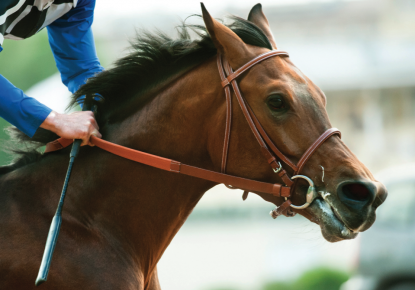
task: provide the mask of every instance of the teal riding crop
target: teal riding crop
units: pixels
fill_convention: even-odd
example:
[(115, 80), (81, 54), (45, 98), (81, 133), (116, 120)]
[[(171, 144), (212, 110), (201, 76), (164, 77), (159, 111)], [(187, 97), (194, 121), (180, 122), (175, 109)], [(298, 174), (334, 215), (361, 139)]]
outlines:
[[(47, 280), (49, 270), (53, 254), (57, 241), (62, 221), (62, 210), (67, 189), (74, 161), (79, 151), (82, 142), (81, 138), (74, 141), (70, 154), (70, 159), (68, 168), (64, 183), (59, 202), (56, 212), (52, 220), (47, 239), (44, 252), (35, 285), (38, 286)], [(84, 104), (83, 111), (91, 110), (93, 106), (91, 105)]]

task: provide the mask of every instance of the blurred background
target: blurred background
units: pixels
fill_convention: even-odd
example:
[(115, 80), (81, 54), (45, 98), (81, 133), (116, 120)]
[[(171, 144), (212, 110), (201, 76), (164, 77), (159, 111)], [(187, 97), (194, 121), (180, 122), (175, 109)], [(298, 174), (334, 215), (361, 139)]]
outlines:
[[(327, 108), (333, 126), (342, 130), (342, 138), (355, 154), (382, 180), (391, 185), (389, 191), (397, 197), (403, 197), (411, 204), (397, 217), (393, 214), (401, 198), (391, 199), (379, 211), (379, 221), (367, 232), (360, 235), (356, 240), (330, 244), (322, 238), (319, 227), (298, 216), (290, 219), (281, 217), (273, 221), (267, 213), (274, 208), (252, 194), (242, 203), (242, 192), (218, 186), (207, 193), (173, 241), (159, 263), (159, 276), (162, 289), (199, 290), (288, 290), (311, 289), (334, 290), (351, 277), (342, 289), (374, 289), (392, 268), (385, 266), (382, 272), (365, 272), (380, 265), (391, 265), (389, 260), (399, 248), (406, 260), (400, 274), (406, 269), (410, 278), (415, 270), (415, 223), (409, 214), (415, 212), (415, 173), (415, 168), (410, 164), (415, 162), (415, 0), (324, 0), (263, 0), (263, 9), (269, 21), (279, 48), (288, 51), (293, 62), (325, 92), (328, 100)], [(177, 25), (189, 15), (201, 13), (199, 1), (179, 0), (174, 1), (98, 0), (96, 6), (93, 28), (99, 57), (104, 68), (111, 68), (113, 61), (128, 53), (129, 41), (142, 29), (153, 31), (158, 30), (173, 34)], [(64, 112), (70, 95), (60, 80), (48, 42), (46, 30), (41, 32), (31, 38), (23, 41), (5, 40), (0, 57), (0, 73), (30, 96), (37, 98), (57, 111)], [(246, 18), (255, 1), (241, 0), (205, 0), (205, 6), (214, 17), (222, 18), (228, 14), (233, 14)], [(409, 233), (410, 234), (387, 247), (389, 237)], [(9, 164), (11, 157), (0, 151), (0, 165)], [(0, 143), (8, 139), (4, 132), (0, 130)], [(9, 125), (0, 118), (1, 129)], [(198, 19), (189, 18), (186, 22), (198, 22)], [(415, 284), (408, 284), (410, 288), (398, 289), (415, 289)], [(372, 254), (364, 256), (367, 248)], [(401, 244), (406, 239), (408, 248)]]

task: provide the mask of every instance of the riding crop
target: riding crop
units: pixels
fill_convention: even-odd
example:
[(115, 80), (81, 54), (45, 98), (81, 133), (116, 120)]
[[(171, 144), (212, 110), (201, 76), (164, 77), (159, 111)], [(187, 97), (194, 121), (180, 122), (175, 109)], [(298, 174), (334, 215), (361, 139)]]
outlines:
[[(64, 183), (59, 202), (56, 212), (52, 220), (49, 231), (46, 243), (44, 252), (35, 285), (38, 286), (47, 280), (49, 270), (53, 254), (57, 241), (62, 221), (62, 210), (67, 189), (74, 161), (79, 151), (82, 142), (81, 138), (74, 141), (70, 154), (70, 159), (69, 164)], [(82, 111), (86, 111), (90, 110), (94, 107), (88, 104), (84, 104)]]

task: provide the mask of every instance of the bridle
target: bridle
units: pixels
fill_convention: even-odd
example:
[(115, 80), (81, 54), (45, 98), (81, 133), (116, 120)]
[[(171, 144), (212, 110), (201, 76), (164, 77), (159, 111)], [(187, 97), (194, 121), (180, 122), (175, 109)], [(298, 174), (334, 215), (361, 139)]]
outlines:
[[(231, 188), (237, 188), (245, 191), (244, 195), (250, 192), (259, 192), (271, 194), (278, 197), (285, 197), (285, 202), (270, 213), (274, 219), (280, 215), (292, 216), (296, 214), (289, 208), (302, 209), (308, 207), (319, 194), (325, 199), (326, 195), (316, 192), (313, 181), (306, 176), (298, 175), (311, 156), (327, 139), (336, 134), (340, 136), (340, 131), (335, 128), (328, 129), (307, 149), (296, 165), (291, 162), (277, 147), (268, 136), (249, 105), (243, 97), (236, 82), (236, 78), (255, 65), (269, 58), (277, 56), (288, 56), (287, 51), (273, 50), (258, 56), (241, 67), (234, 72), (226, 58), (222, 63), (222, 56), (218, 53), (217, 62), (219, 72), (225, 92), (227, 108), (226, 113), (226, 123), (221, 165), (221, 173), (188, 165), (172, 160), (122, 146), (91, 136), (91, 142), (98, 147), (121, 157), (161, 169), (224, 184)], [(273, 170), (283, 181), (286, 185), (267, 183), (225, 174), (230, 140), (232, 104), (231, 86), (239, 105), (251, 129), (261, 148), (263, 154)], [(309, 184), (305, 205), (300, 206), (293, 205), (289, 199), (294, 183), (293, 179), (301, 178), (307, 180)], [(47, 144), (45, 153), (62, 149), (72, 144), (73, 140), (61, 138)], [(289, 166), (294, 173), (291, 178), (283, 167), (281, 162)]]
[[(288, 209), (291, 207), (297, 209), (303, 209), (309, 206), (316, 197), (318, 196), (311, 179), (302, 175), (298, 175), (312, 154), (329, 138), (335, 134), (341, 136), (340, 131), (335, 128), (331, 128), (325, 131), (306, 151), (295, 166), (276, 146), (265, 131), (247, 102), (243, 97), (237, 83), (236, 78), (257, 64), (269, 58), (277, 56), (290, 56), (287, 52), (279, 50), (273, 50), (258, 56), (241, 67), (234, 72), (226, 58), (222, 62), (222, 56), (218, 53), (217, 60), (217, 65), (222, 82), (221, 83), (225, 91), (226, 99), (226, 125), (222, 157), (221, 172), (225, 173), (230, 139), (231, 124), (232, 116), (232, 105), (231, 86), (237, 101), (249, 126), (261, 148), (262, 153), (272, 168), (289, 188), (293, 188), (294, 183), (291, 179), (302, 178), (308, 181), (309, 185), (305, 204), (301, 206), (294, 206), (286, 196), (286, 200), (282, 206), (271, 212), (271, 216), (275, 218), (281, 214), (292, 217), (294, 213)], [(294, 172), (293, 177), (290, 178), (288, 174), (281, 164), (278, 159), (290, 167)], [(247, 190), (243, 195), (247, 196)], [(327, 197), (321, 194), (323, 198)]]

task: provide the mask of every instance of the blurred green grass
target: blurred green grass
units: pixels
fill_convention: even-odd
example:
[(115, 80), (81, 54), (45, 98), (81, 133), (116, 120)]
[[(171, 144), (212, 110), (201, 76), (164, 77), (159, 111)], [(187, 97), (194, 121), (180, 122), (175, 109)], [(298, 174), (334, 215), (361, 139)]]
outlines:
[(37, 83), (58, 72), (49, 44), (46, 30), (44, 30), (33, 37), (19, 41), (10, 40), (6, 39), (3, 44), (4, 49), (0, 54), (0, 74), (6, 78), (17, 87), (25, 91), (32, 86)]
[(338, 290), (343, 283), (349, 279), (349, 275), (343, 272), (323, 267), (307, 271), (295, 281), (288, 283), (276, 282), (272, 282), (268, 283), (263, 286), (262, 290)]
[[(3, 44), (4, 49), (0, 54), (0, 74), (2, 75), (17, 87), (25, 91), (32, 86), (58, 72), (49, 44), (46, 30), (44, 30), (33, 37), (21, 41), (5, 40)], [(11, 125), (0, 117), (0, 144), (4, 145), (5, 141), (9, 138), (3, 129), (6, 127)], [(4, 165), (10, 163), (13, 158), (3, 151), (4, 146), (0, 146), (0, 165)]]
[[(269, 281), (263, 284), (260, 290), (338, 290), (343, 283), (348, 280), (350, 276), (346, 273), (341, 271), (328, 268), (324, 267), (318, 267), (310, 270), (302, 274), (298, 279), (291, 281)], [(236, 287), (215, 287), (208, 290), (240, 290)]]

